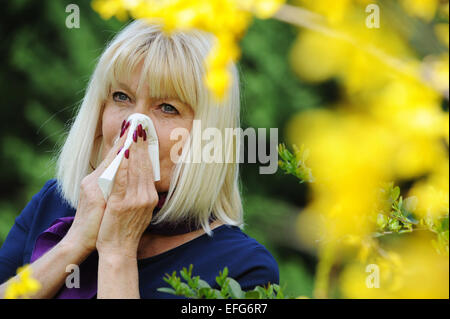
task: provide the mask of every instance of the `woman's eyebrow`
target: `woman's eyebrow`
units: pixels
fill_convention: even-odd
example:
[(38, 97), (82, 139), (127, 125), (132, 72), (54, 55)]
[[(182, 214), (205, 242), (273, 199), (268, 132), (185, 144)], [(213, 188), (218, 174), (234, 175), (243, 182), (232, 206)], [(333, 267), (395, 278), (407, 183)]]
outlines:
[(128, 91), (132, 93), (134, 93), (134, 91), (125, 83), (123, 83), (119, 81), (117, 81), (117, 84)]
[(165, 101), (172, 102), (178, 104), (184, 104), (182, 105), (186, 104), (179, 99), (180, 98), (174, 97), (149, 97), (152, 99), (156, 102)]

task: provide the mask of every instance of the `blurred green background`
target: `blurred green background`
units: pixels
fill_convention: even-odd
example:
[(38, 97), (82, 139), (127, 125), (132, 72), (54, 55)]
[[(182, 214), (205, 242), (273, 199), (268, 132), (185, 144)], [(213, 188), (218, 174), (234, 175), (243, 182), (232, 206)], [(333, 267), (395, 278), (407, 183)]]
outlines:
[[(96, 61), (106, 43), (124, 23), (113, 19), (104, 22), (90, 7), (90, 0), (76, 3), (80, 8), (80, 29), (66, 29), (65, 22), (67, 15), (64, 8), (74, 1), (48, 0), (43, 1), (21, 0), (4, 2), (0, 12), (1, 28), (0, 61), (1, 65), (0, 84), (2, 95), (2, 120), (0, 139), (1, 155), (0, 244), (4, 241), (17, 216), (31, 198), (54, 174), (54, 152), (63, 141), (68, 129), (68, 124), (83, 96), (84, 91)], [(293, 73), (288, 64), (288, 53), (298, 31), (292, 26), (273, 20), (255, 20), (241, 44), (243, 52), (239, 65), (242, 93), (242, 127), (279, 127), (279, 142), (285, 141), (283, 129), (289, 118), (298, 111), (318, 106), (334, 99), (337, 91), (333, 82), (312, 86), (302, 83)], [(258, 170), (259, 164), (243, 164), (241, 168), (246, 227), (244, 231), (266, 246), (279, 263), (281, 284), (287, 294), (298, 296), (311, 296), (316, 257), (304, 249), (296, 236), (295, 223), (297, 215), (306, 201), (307, 189), (293, 177), (284, 175), (280, 170), (275, 175), (259, 175)]]

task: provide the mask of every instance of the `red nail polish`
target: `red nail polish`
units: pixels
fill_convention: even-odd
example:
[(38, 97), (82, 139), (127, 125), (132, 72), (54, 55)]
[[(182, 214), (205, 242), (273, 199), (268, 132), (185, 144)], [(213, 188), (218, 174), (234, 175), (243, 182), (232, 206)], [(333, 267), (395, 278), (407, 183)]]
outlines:
[(143, 128), (142, 130), (142, 126), (140, 123), (137, 128), (138, 136), (140, 137), (144, 136), (142, 134)]
[(121, 132), (120, 136), (121, 138), (126, 131), (130, 125), (130, 122), (126, 122), (126, 123), (122, 129)]
[(137, 142), (137, 131), (136, 129), (133, 133), (133, 141), (136, 142)]
[(123, 129), (126, 123), (126, 121), (125, 119), (122, 123), (121, 128), (122, 129)]
[(123, 147), (124, 146), (120, 147), (120, 148), (117, 153), (118, 155), (120, 153)]
[(124, 154), (126, 159), (130, 158), (129, 157), (129, 149), (127, 149)]
[(147, 137), (147, 134), (145, 130), (142, 131), (143, 140), (146, 141)]

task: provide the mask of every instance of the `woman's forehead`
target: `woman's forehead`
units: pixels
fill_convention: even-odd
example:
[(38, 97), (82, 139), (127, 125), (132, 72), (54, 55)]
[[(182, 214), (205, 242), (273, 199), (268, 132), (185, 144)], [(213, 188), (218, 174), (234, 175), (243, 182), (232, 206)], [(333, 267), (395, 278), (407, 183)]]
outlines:
[(141, 84), (138, 80), (127, 81), (126, 79), (115, 79), (114, 83), (111, 88), (111, 92), (115, 89), (122, 89), (130, 93), (136, 97), (141, 96), (147, 99), (150, 99), (154, 101), (158, 101), (163, 100), (176, 102), (184, 105), (187, 107), (191, 107), (190, 104), (184, 101), (178, 96), (174, 93), (170, 94), (168, 91), (165, 95), (164, 92), (156, 92), (152, 91), (148, 84), (148, 81), (144, 80)]
[(154, 98), (169, 98), (176, 99), (191, 106), (197, 105), (198, 101), (199, 93), (202, 89), (203, 82), (201, 78), (203, 70), (193, 64), (192, 58), (175, 51), (167, 48), (162, 52), (150, 48), (139, 52), (123, 52), (117, 56), (111, 64), (113, 72), (110, 73), (111, 78), (111, 82), (126, 84), (131, 91), (138, 92), (141, 88)]
[(158, 99), (170, 99), (177, 100), (181, 102), (186, 103), (176, 94), (176, 90), (169, 86), (161, 87), (161, 89), (157, 91), (151, 88), (149, 79), (146, 75), (142, 76), (142, 70), (137, 70), (128, 74), (114, 77), (113, 86), (121, 88), (135, 95), (145, 95), (149, 98)]

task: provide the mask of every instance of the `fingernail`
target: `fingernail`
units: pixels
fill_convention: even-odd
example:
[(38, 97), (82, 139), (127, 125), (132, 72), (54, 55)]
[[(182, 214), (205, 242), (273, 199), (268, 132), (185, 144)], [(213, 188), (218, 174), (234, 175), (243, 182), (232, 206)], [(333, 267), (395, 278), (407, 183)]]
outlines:
[(142, 134), (143, 128), (142, 130), (142, 126), (140, 123), (137, 128), (138, 136), (140, 137), (144, 136)]
[(120, 148), (117, 153), (118, 155), (120, 153), (123, 147), (124, 146), (120, 147)]
[(121, 132), (120, 137), (122, 137), (125, 132), (128, 128), (130, 124), (128, 121), (122, 129)]
[(137, 131), (136, 129), (133, 133), (133, 141), (136, 142), (137, 142)]
[(121, 127), (121, 129), (123, 129), (126, 123), (126, 120), (123, 120)]
[(143, 130), (142, 132), (143, 140), (146, 141), (147, 137), (147, 135), (146, 130)]
[(129, 157), (129, 149), (127, 149), (124, 154), (126, 159), (130, 158)]

